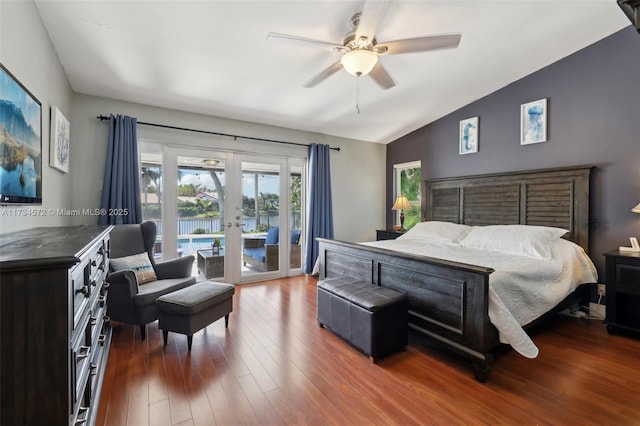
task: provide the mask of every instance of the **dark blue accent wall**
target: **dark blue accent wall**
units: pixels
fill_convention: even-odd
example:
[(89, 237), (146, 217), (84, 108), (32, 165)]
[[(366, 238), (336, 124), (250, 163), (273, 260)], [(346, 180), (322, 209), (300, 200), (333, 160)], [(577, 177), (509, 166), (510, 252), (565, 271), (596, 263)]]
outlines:
[[(622, 245), (629, 245), (628, 236), (640, 236), (640, 215), (630, 211), (640, 200), (640, 35), (632, 27), (628, 27), (594, 44), (501, 89), (387, 145), (387, 225), (392, 226), (393, 164), (421, 160), (423, 179), (579, 165), (594, 165), (591, 189), (591, 225), (590, 254), (599, 271), (600, 281), (604, 281), (604, 261), (602, 253)], [(548, 98), (548, 140), (543, 143), (521, 146), (519, 141), (520, 105), (543, 98)], [(479, 153), (458, 155), (458, 136), (459, 120), (479, 115)]]

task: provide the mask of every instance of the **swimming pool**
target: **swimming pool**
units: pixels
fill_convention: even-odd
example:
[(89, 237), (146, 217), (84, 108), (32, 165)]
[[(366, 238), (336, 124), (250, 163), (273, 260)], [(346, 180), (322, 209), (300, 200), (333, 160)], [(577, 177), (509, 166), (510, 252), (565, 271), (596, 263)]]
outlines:
[(224, 247), (225, 241), (224, 236), (219, 236), (213, 237), (209, 236), (203, 237), (196, 235), (186, 237), (182, 237), (178, 239), (178, 248), (187, 251), (193, 251), (203, 249), (210, 249), (212, 245), (215, 238), (219, 238), (221, 247)]

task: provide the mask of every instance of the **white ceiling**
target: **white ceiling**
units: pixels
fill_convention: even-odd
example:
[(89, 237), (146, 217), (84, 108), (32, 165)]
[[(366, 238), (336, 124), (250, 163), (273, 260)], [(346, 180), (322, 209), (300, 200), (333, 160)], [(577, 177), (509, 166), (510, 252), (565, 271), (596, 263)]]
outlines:
[[(368, 77), (356, 78), (341, 70), (314, 88), (303, 88), (304, 83), (340, 58), (340, 53), (276, 43), (265, 38), (271, 31), (339, 43), (350, 28), (349, 18), (362, 8), (362, 1), (269, 1), (94, 1), (36, 0), (36, 5), (74, 91), (85, 94), (373, 142), (388, 143), (506, 85), (630, 25), (614, 0), (518, 1), (418, 1), (392, 0), (376, 34), (378, 42), (445, 33), (463, 33), (458, 49), (380, 57), (380, 61), (398, 84), (385, 92)], [(355, 110), (358, 88), (360, 113)]]

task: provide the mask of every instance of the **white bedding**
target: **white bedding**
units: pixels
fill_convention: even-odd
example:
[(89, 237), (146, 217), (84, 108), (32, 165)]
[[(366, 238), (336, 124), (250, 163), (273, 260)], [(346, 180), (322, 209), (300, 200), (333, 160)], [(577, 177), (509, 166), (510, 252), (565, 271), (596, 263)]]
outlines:
[(397, 251), (466, 263), (479, 266), (490, 267), (496, 271), (490, 275), (489, 302), (489, 318), (499, 331), (500, 341), (509, 344), (522, 355), (529, 358), (535, 358), (538, 354), (538, 349), (522, 327), (550, 310), (581, 284), (597, 282), (597, 270), (581, 247), (563, 239), (558, 239), (553, 246), (551, 260), (505, 254), (501, 252), (465, 247), (458, 244), (442, 244), (415, 239), (401, 239), (361, 243), (367, 245)]

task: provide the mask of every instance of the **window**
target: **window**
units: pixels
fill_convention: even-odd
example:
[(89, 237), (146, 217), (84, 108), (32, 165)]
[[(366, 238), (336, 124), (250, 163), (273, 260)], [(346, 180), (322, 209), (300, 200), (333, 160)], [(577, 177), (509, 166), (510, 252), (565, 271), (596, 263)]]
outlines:
[[(141, 199), (143, 220), (155, 221), (157, 225), (161, 225), (162, 215), (162, 154), (153, 152), (148, 152), (141, 147), (140, 159), (141, 175), (140, 185), (141, 189)], [(161, 234), (161, 226), (158, 226), (157, 234)]]
[[(404, 212), (405, 217), (404, 228), (409, 229), (421, 220), (421, 161), (415, 161), (414, 162), (404, 163), (394, 165), (394, 199), (399, 195), (406, 195), (412, 210)], [(395, 223), (399, 223), (400, 212), (396, 211)]]

